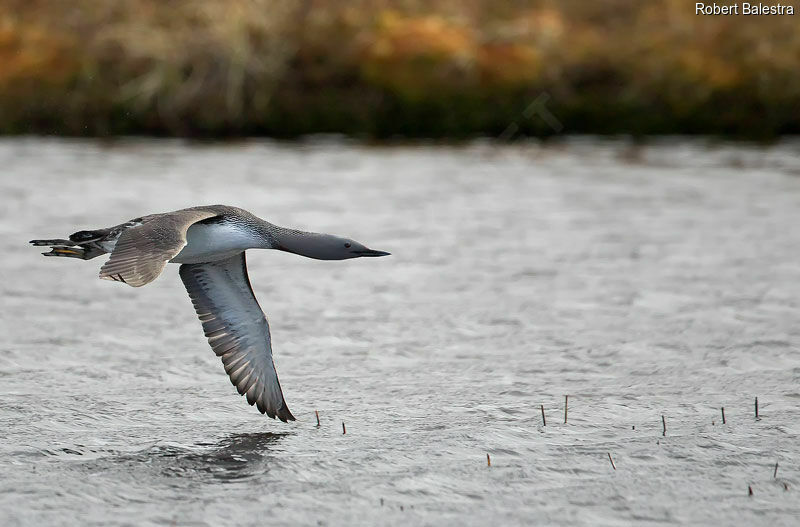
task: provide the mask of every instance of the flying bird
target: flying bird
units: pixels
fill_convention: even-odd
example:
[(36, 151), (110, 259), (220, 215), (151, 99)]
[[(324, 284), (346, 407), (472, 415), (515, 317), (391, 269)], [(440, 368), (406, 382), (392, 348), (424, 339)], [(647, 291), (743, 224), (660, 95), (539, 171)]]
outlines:
[(333, 235), (308, 232), (276, 226), (240, 208), (221, 205), (210, 205), (145, 216), (108, 228), (76, 232), (67, 239), (31, 240), (33, 246), (51, 246), (45, 256), (81, 258), (85, 261), (110, 252), (110, 257), (100, 269), (100, 278), (140, 287), (156, 280), (168, 262), (181, 264), (179, 274), (193, 304), (211, 348), (222, 360), (226, 372), (239, 393), (261, 412), (285, 422), (295, 419), (285, 402), (272, 357), (271, 340), (268, 322), (255, 297), (248, 277), (245, 255), (247, 249), (275, 249), (321, 260), (341, 260), (353, 258), (386, 256), (390, 253), (370, 249), (351, 239)]

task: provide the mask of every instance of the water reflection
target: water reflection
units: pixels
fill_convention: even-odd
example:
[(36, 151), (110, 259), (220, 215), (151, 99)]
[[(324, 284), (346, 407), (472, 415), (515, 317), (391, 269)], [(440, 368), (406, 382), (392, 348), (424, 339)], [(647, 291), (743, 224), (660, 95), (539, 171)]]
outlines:
[(166, 449), (154, 455), (168, 474), (182, 476), (189, 472), (210, 474), (214, 479), (225, 480), (233, 480), (246, 478), (262, 474), (269, 470), (269, 462), (273, 458), (272, 449), (285, 434), (277, 434), (266, 432), (244, 433), (234, 434), (218, 442), (213, 448), (206, 451), (204, 445), (197, 445), (205, 449), (199, 452), (194, 449)]
[(158, 445), (133, 454), (110, 456), (88, 462), (84, 466), (91, 471), (118, 471), (122, 469), (134, 476), (138, 473), (145, 479), (155, 475), (170, 478), (201, 477), (208, 476), (216, 480), (230, 481), (244, 479), (265, 474), (269, 471), (271, 461), (277, 457), (273, 455), (273, 449), (286, 434), (278, 434), (266, 432), (233, 434), (215, 443), (199, 443), (190, 447), (171, 445)]

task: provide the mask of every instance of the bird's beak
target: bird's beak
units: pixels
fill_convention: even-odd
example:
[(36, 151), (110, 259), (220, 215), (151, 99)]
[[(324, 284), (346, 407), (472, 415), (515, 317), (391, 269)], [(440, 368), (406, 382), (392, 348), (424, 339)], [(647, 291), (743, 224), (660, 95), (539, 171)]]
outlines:
[(376, 250), (367, 249), (363, 250), (353, 251), (353, 253), (361, 257), (377, 257), (390, 255), (392, 253)]

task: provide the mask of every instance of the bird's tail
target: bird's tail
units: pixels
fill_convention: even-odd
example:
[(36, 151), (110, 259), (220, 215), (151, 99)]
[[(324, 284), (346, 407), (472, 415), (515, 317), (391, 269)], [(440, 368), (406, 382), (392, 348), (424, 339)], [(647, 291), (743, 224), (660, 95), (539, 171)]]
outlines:
[(102, 229), (91, 231), (80, 231), (70, 235), (69, 239), (42, 239), (32, 240), (28, 242), (35, 246), (50, 246), (51, 250), (41, 254), (49, 256), (79, 258), (84, 260), (88, 260), (106, 253), (107, 251), (97, 242), (103, 240), (104, 236), (109, 235), (109, 229)]

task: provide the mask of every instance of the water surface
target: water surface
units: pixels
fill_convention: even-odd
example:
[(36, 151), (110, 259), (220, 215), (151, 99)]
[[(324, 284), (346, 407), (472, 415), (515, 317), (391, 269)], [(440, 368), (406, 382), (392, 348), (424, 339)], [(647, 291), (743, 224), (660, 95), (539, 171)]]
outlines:
[[(641, 146), (579, 138), (545, 146), (371, 147), (326, 141), (290, 144), (255, 141), (220, 145), (135, 140), (110, 143), (40, 139), (0, 141), (0, 234), (4, 240), (0, 287), (3, 303), (0, 351), (0, 525), (547, 525), (706, 524), (793, 525), (800, 512), (800, 161), (797, 142), (763, 147), (680, 141)], [(276, 363), (287, 401), (299, 421), (289, 424), (265, 418), (238, 396), (209, 347), (173, 265), (157, 281), (141, 289), (96, 279), (101, 260), (45, 259), (25, 241), (111, 225), (137, 216), (206, 203), (239, 205), (277, 224), (350, 236), (393, 257), (322, 263), (275, 251), (249, 252), (250, 279), (271, 323)], [(564, 423), (564, 395), (570, 394), (568, 422)], [(754, 420), (755, 396), (759, 396), (761, 420)]]

